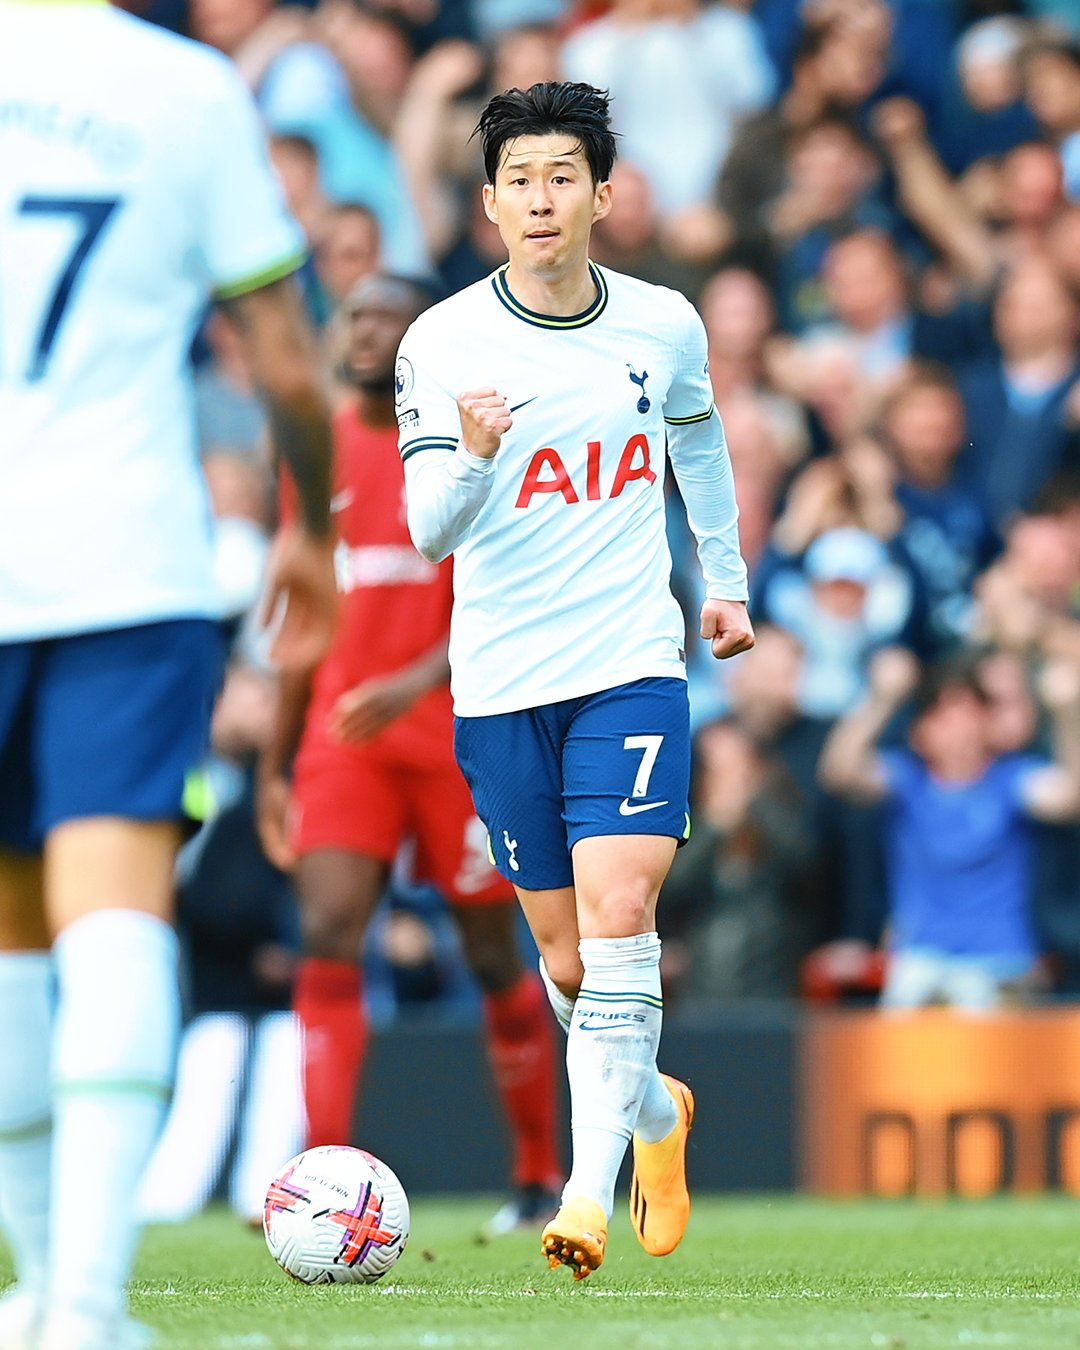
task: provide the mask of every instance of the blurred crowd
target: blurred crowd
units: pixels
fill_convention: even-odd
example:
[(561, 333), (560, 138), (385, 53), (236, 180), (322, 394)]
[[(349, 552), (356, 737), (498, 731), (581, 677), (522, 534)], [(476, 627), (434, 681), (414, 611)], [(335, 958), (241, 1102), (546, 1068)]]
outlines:
[[(379, 268), (424, 277), (445, 295), (485, 276), (505, 258), (481, 206), (479, 148), (469, 138), (485, 98), (499, 89), (570, 77), (610, 89), (620, 146), (612, 213), (595, 232), (596, 261), (684, 291), (697, 304), (709, 334), (711, 376), (733, 456), (758, 643), (753, 652), (719, 666), (691, 639), (690, 683), (697, 733), (693, 839), (678, 855), (660, 910), (670, 998), (787, 997), (875, 1000), (966, 1004), (1080, 994), (1080, 764), (1072, 746), (1080, 713), (1080, 9), (1075, 0), (328, 0), (305, 6), (261, 0), (137, 0), (131, 7), (219, 48), (235, 61), (260, 103), (283, 187), (312, 247), (302, 284), (333, 374), (340, 350), (340, 308), (358, 281)], [(197, 341), (199, 438), (219, 526), (219, 566), (235, 627), (234, 659), (215, 725), (216, 758), (201, 785), (215, 829), (249, 830), (251, 764), (267, 730), (274, 687), (250, 613), (275, 515), (266, 423), (229, 317), (215, 312)], [(390, 1008), (457, 997), (455, 961), (437, 917), (407, 893), (375, 937)], [(284, 998), (289, 976), (289, 904), (258, 900), (223, 947), (244, 968), (248, 1003)], [(184, 878), (190, 929), (213, 951), (237, 898), (206, 894), (224, 885), (211, 830)], [(692, 543), (672, 511), (673, 582), (692, 628), (702, 592)], [(912, 959), (902, 989), (879, 954), (887, 941)]]

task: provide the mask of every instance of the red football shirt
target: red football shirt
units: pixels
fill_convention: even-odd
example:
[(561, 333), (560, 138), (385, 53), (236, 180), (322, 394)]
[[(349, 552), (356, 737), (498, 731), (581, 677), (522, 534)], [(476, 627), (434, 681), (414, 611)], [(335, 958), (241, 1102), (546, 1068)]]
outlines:
[[(331, 505), (338, 540), (335, 553), (338, 587), (342, 600), (335, 643), (317, 672), (304, 735), (305, 748), (330, 740), (325, 728), (327, 716), (341, 694), (370, 678), (389, 675), (415, 662), (449, 633), (453, 594), (451, 560), (431, 565), (416, 551), (407, 529), (404, 472), (399, 453), (397, 426), (373, 429), (361, 423), (354, 407), (348, 405), (334, 418), (334, 494)], [(425, 696), (367, 745), (394, 753), (452, 755), (452, 702), (448, 683)], [(295, 486), (283, 476), (282, 513), (287, 518), (295, 515)]]

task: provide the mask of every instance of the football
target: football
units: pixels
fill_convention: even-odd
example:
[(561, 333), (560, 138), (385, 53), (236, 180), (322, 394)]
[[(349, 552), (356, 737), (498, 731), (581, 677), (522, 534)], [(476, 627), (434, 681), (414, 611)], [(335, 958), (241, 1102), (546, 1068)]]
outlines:
[(409, 1205), (404, 1189), (392, 1170), (369, 1152), (351, 1147), (326, 1146), (309, 1149), (291, 1160), (271, 1183), (264, 1203), (263, 1226), (267, 1247), (283, 1271), (306, 1284), (371, 1283), (381, 1278), (402, 1256), (409, 1234)]

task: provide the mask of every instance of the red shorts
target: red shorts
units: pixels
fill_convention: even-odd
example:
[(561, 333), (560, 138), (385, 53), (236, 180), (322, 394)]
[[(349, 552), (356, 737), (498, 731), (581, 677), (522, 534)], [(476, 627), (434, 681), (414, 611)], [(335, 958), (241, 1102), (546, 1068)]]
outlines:
[(453, 904), (485, 904), (514, 898), (513, 889), (491, 864), (486, 828), (477, 816), (467, 784), (453, 760), (412, 764), (353, 745), (323, 745), (304, 748), (295, 765), (292, 801), (291, 842), (298, 856), (327, 848), (360, 853), (392, 864), (404, 841), (415, 842), (415, 880), (432, 884)]

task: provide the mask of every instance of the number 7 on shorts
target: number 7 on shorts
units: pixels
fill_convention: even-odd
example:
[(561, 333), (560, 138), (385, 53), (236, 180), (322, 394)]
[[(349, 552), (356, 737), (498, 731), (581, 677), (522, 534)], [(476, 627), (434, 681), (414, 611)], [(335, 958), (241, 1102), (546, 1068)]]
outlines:
[(642, 751), (642, 756), (631, 792), (632, 798), (641, 798), (647, 795), (650, 778), (665, 736), (652, 734), (626, 737), (623, 743), (623, 749)]

